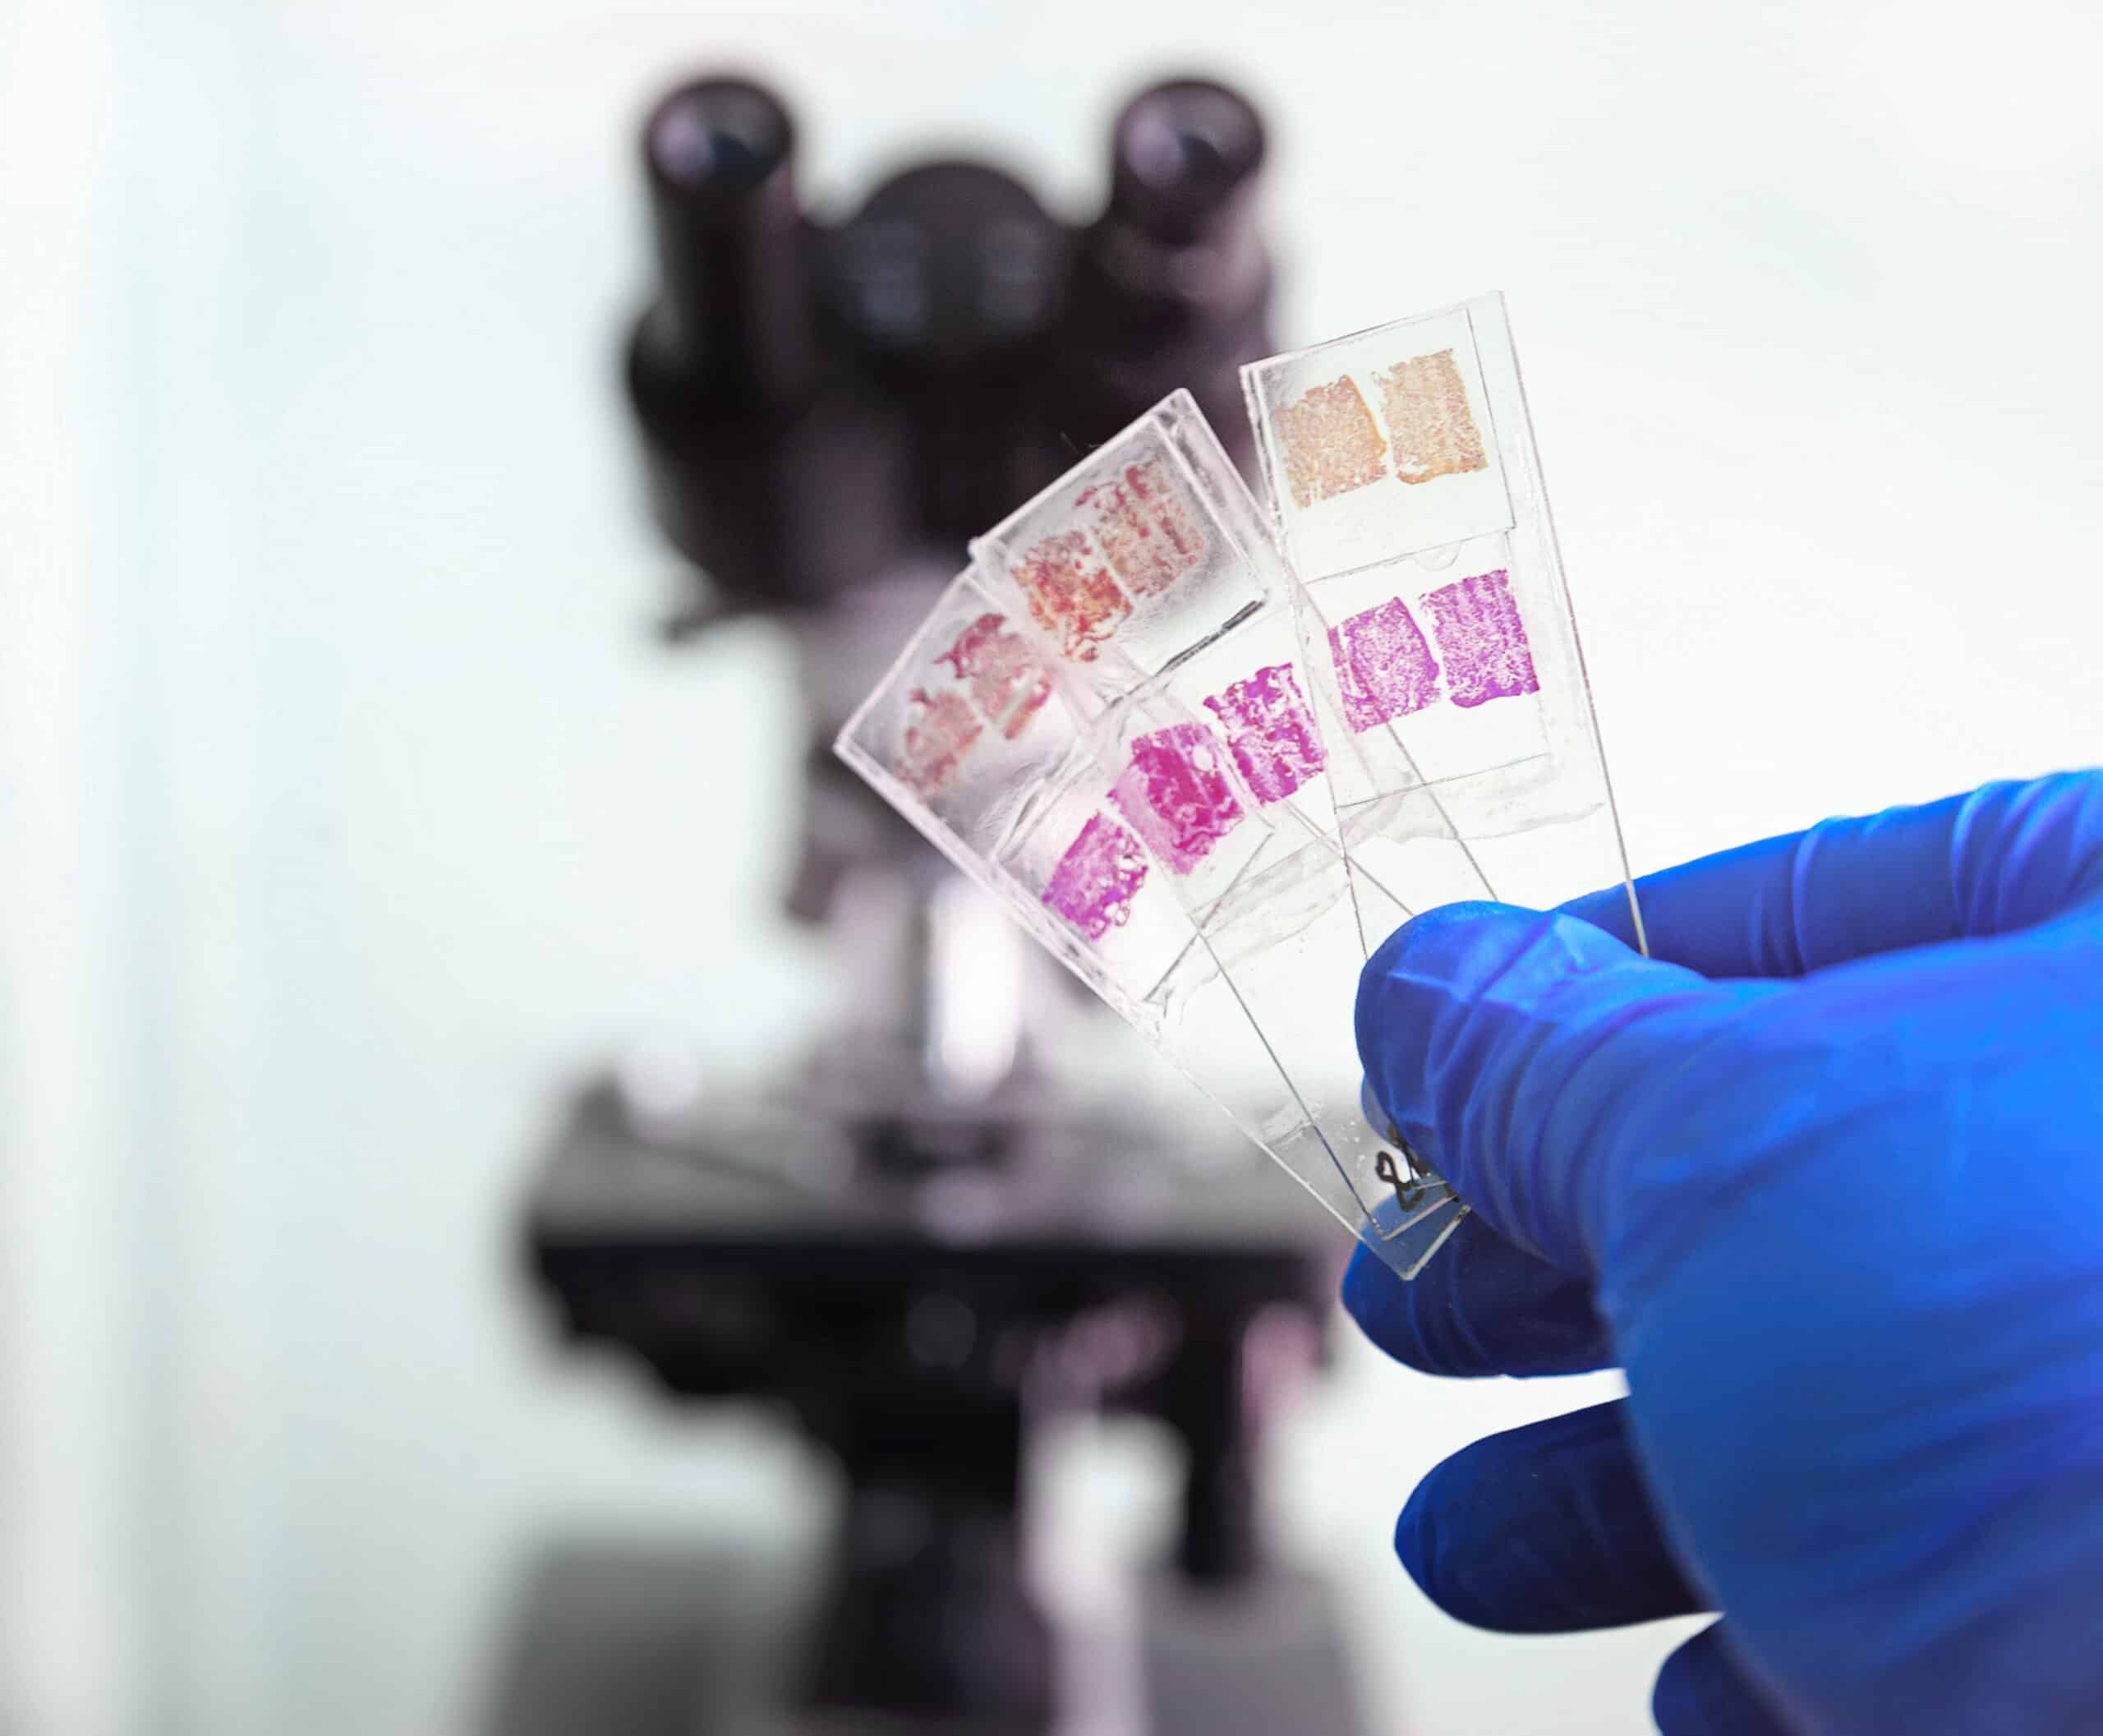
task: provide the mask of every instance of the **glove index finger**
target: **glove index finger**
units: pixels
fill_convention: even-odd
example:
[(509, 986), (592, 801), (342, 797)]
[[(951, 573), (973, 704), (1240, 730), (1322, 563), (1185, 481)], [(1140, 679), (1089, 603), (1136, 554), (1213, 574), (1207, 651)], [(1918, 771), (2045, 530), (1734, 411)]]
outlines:
[(1684, 968), (1645, 959), (1600, 928), (1572, 916), (1488, 904), (1454, 904), (1405, 923), (1377, 951), (1363, 971), (1356, 1006), (1357, 1046), (1373, 1092), (1405, 1137), (1498, 1231), (1567, 1273), (1595, 1275), (1608, 1192), (1615, 1181), (1617, 1120), (1641, 1101), (1645, 1077), (1711, 1032), (1742, 997)]
[[(2103, 896), (2103, 771), (2057, 774), (2025, 783), (1994, 783), (1961, 796), (1865, 817), (1827, 820), (1804, 831), (1753, 842), (1643, 877), (1636, 887), (1651, 955), (1718, 977), (1788, 978), (1865, 956), (1944, 941), (2002, 934), (2033, 925)], [(1626, 890), (1617, 886), (1576, 900), (1562, 908), (1628, 942), (1634, 937)]]

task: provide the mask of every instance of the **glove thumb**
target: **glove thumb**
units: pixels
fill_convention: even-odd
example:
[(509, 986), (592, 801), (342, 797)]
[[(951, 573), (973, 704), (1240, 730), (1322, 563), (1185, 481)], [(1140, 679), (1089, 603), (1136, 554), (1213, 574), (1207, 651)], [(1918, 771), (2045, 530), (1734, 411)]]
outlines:
[(1480, 902), (1446, 905), (1410, 921), (1380, 946), (1363, 970), (1356, 1005), (1356, 1037), (1362, 1064), (1376, 1098), (1409, 1143), (1502, 1234), (1574, 1276), (1597, 1277), (1608, 1204), (1640, 1149), (1642, 1110), (1694, 1052), (1754, 999), (1780, 990), (1780, 985), (1710, 982), (1690, 969), (1646, 959), (1603, 930), (1576, 917)]

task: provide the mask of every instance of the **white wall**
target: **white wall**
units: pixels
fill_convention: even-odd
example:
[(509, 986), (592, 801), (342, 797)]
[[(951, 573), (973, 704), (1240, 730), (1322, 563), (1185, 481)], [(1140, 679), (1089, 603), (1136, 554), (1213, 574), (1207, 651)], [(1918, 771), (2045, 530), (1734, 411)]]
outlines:
[[(804, 113), (810, 186), (835, 203), (924, 144), (989, 145), (1079, 206), (1094, 192), (1102, 124), (1121, 90), (1157, 67), (1197, 61), (1246, 78), (1275, 117), (1282, 334), (1305, 340), (1493, 286), (1507, 292), (1638, 868), (1813, 817), (2102, 756), (2096, 324), (2103, 124), (2086, 84), (2100, 44), (2085, 9), (1864, 4), (1740, 8), (1434, 1), (1406, 7), (1084, 3), (1058, 11), (812, 1), (707, 11), (666, 3), (17, 4), (0, 17), (0, 1014), (1, 1551), (8, 1587), (0, 1727), (394, 1736), (449, 1727), (524, 1540), (555, 1518), (758, 1531), (808, 1522), (810, 1474), (740, 1424), (668, 1417), (617, 1374), (553, 1358), (508, 1273), (510, 1214), (559, 1081), (638, 1029), (677, 1029), (734, 1063), (801, 1029), (820, 979), (770, 913), (789, 849), (786, 659), (761, 628), (665, 658), (643, 631), (673, 569), (637, 517), (610, 358), (642, 268), (628, 131), (640, 103), (690, 58), (720, 57), (778, 73)], [(1511, 1642), (1460, 1631), (1424, 1606), (1387, 1555), (1387, 1527), (1415, 1472), (1475, 1433), (1581, 1401), (1597, 1387), (1441, 1386), (1352, 1353), (1282, 1446), (1281, 1503), (1305, 1554), (1345, 1576), (1387, 1726), (1468, 1733), (1633, 1729), (1666, 1632)]]

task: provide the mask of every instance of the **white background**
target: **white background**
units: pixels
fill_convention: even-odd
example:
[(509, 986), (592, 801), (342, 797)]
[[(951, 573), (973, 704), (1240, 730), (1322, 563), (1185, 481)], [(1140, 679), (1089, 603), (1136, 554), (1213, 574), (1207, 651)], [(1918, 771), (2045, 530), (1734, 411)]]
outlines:
[[(808, 188), (835, 211), (886, 167), (933, 146), (995, 151), (1079, 212), (1098, 195), (1107, 113), (1145, 76), (1194, 64), (1244, 79), (1273, 117), (1281, 340), (1299, 343), (1494, 287), (1507, 290), (1637, 868), (1811, 819), (2103, 757), (2098, 325), (2103, 31), (2092, 7), (2067, 2), (1539, 5), (822, 4), (0, 0), (0, 1727), (37, 1736), (138, 1730), (402, 1736), (457, 1728), (531, 1540), (558, 1522), (674, 1535), (773, 1536), (812, 1526), (823, 1480), (754, 1423), (670, 1414), (622, 1372), (555, 1356), (513, 1275), (512, 1212), (560, 1083), (641, 1031), (681, 1032), (726, 1065), (762, 1057), (805, 1028), (824, 990), (815, 956), (773, 914), (794, 838), (786, 649), (759, 625), (668, 657), (644, 632), (674, 569), (640, 519), (614, 384), (614, 334), (643, 283), (631, 124), (655, 87), (693, 63), (739, 62), (780, 81), (804, 117)], [(1342, 1582), (1382, 1727), (1457, 1735), (1636, 1731), (1669, 1631), (1521, 1642), (1463, 1632), (1433, 1614), (1392, 1563), (1387, 1528), (1416, 1474), (1473, 1434), (1599, 1396), (1604, 1384), (1447, 1385), (1407, 1375), (1355, 1344), (1280, 1444), (1277, 1517), (1295, 1552)], [(1070, 1503), (1108, 1532), (1147, 1504), (1150, 1447), (1129, 1442)]]

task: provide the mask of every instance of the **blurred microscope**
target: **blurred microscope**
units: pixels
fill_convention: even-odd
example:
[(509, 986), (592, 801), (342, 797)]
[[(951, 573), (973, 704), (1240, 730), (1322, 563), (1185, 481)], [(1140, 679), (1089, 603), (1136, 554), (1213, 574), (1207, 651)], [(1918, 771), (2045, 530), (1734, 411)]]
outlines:
[[(973, 161), (933, 161), (894, 176), (840, 224), (814, 223), (798, 200), (791, 116), (758, 84), (713, 76), (676, 89), (647, 118), (642, 139), (660, 292), (631, 334), (626, 374), (654, 513), (696, 574), (670, 638), (762, 611), (795, 638), (809, 722), (803, 856), (787, 904), (835, 940), (845, 977), (840, 1023), (767, 1085), (731, 1094), (661, 1068), (619, 1072), (583, 1091), (534, 1183), (525, 1225), (532, 1271), (570, 1336), (639, 1357), (675, 1396), (771, 1401), (838, 1461), (846, 1494), (827, 1558), (787, 1576), (727, 1556), (574, 1550), (546, 1560), (523, 1605), (486, 1727), (496, 1736), (918, 1732), (1140, 1736), (1361, 1729), (1350, 1667), (1323, 1586), (1272, 1561), (1258, 1537), (1255, 1460), (1266, 1412), (1319, 1352), (1342, 1246), (1323, 1215), (1194, 1096), (1163, 1096), (1117, 1066), (1130, 1037), (831, 756), (831, 739), (982, 531), (1174, 387), (1189, 386), (1225, 437), (1241, 431), (1236, 366), (1267, 352), (1271, 267), (1254, 220), (1264, 133), (1254, 108), (1219, 84), (1177, 79), (1142, 92), (1115, 122), (1107, 201), (1085, 227), (1062, 224), (1015, 177)], [(1082, 1407), (1161, 1418), (1188, 1455), (1175, 1557), (1138, 1586), (1111, 1642), (1085, 1642), (1047, 1611), (1024, 1475), (1032, 1434), (1048, 1416)]]

